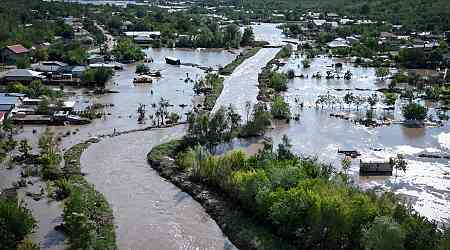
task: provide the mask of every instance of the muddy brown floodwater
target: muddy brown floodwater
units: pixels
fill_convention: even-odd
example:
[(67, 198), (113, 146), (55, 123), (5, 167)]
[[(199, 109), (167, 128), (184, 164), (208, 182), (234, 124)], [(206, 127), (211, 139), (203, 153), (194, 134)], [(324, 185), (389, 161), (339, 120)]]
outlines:
[(87, 173), (88, 181), (95, 184), (97, 189), (104, 194), (112, 206), (117, 227), (117, 242), (120, 249), (236, 249), (222, 233), (219, 227), (207, 214), (199, 203), (170, 183), (161, 178), (158, 173), (149, 166), (146, 159), (146, 155), (152, 147), (181, 137), (184, 133), (186, 127), (180, 126), (173, 128), (134, 133), (128, 135), (105, 139), (86, 150), (82, 157), (82, 170)]
[[(104, 112), (110, 114), (104, 119), (94, 120), (91, 124), (83, 126), (62, 126), (50, 127), (58, 136), (71, 135), (62, 137), (61, 148), (66, 149), (93, 136), (113, 133), (114, 129), (122, 131), (147, 127), (151, 125), (148, 119), (145, 124), (137, 124), (137, 107), (141, 103), (146, 105), (147, 115), (155, 112), (151, 105), (159, 101), (161, 97), (170, 100), (169, 112), (185, 113), (192, 109), (194, 96), (193, 89), (193, 82), (185, 82), (186, 72), (194, 80), (204, 75), (204, 71), (198, 68), (187, 66), (175, 66), (165, 64), (164, 57), (169, 56), (175, 56), (181, 58), (183, 62), (196, 64), (202, 66), (216, 68), (220, 65), (224, 65), (232, 61), (239, 52), (232, 52), (216, 50), (178, 50), (161, 48), (163, 49), (148, 49), (144, 51), (153, 57), (154, 63), (150, 64), (150, 68), (161, 70), (162, 76), (151, 84), (134, 85), (132, 81), (135, 76), (135, 64), (126, 65), (123, 71), (117, 71), (112, 80), (107, 84), (108, 88), (120, 92), (115, 94), (95, 95), (87, 95), (83, 90), (68, 88), (66, 90), (75, 92), (69, 99), (76, 101), (76, 108), (82, 108), (94, 103), (114, 104), (113, 107), (105, 108)], [(61, 224), (62, 204), (44, 199), (37, 201), (23, 197), (37, 220), (39, 226), (33, 235), (33, 239), (40, 244), (41, 249), (61, 249), (65, 247), (64, 236), (54, 230), (54, 226)], [(39, 135), (45, 130), (45, 126), (25, 126), (15, 138), (20, 139), (28, 139), (36, 150)], [(0, 188), (6, 188), (11, 187), (13, 182), (20, 177), (20, 167), (11, 170), (0, 168)], [(150, 243), (146, 247), (133, 249), (173, 249), (173, 244), (170, 248), (171, 241), (167, 240), (168, 248), (161, 247), (153, 248)], [(194, 212), (202, 207), (197, 204), (190, 207), (182, 202), (184, 209)], [(161, 180), (160, 187), (166, 184), (165, 190), (177, 190), (173, 185)], [(149, 151), (151, 147), (147, 147), (132, 156), (137, 157), (145, 157), (145, 150)], [(38, 182), (29, 188), (38, 192), (44, 184)], [(127, 169), (135, 165), (131, 163), (124, 162), (123, 169), (125, 174)], [(178, 197), (170, 196), (166, 199), (182, 200), (184, 194), (180, 193)], [(217, 247), (213, 249), (227, 249), (228, 244), (224, 239), (222, 248)], [(205, 225), (211, 224), (214, 232), (218, 227), (210, 220)], [(142, 240), (156, 236), (138, 235)], [(199, 212), (203, 220), (207, 220), (206, 214)], [(113, 146), (127, 147), (127, 143), (122, 143)], [(193, 245), (209, 246), (208, 243), (197, 244), (193, 241)], [(121, 242), (120, 245), (132, 244), (132, 242)], [(21, 190), (21, 197), (29, 189)], [(195, 225), (188, 224), (182, 226), (188, 228)], [(178, 249), (192, 249), (182, 246)], [(190, 238), (186, 232), (183, 237)], [(164, 242), (160, 241), (158, 246), (162, 246)], [(147, 137), (150, 143), (153, 138)], [(180, 107), (181, 103), (188, 106)], [(119, 137), (125, 139), (127, 135)], [(162, 237), (162, 232), (157, 237)], [(191, 216), (187, 212), (185, 216)], [(197, 231), (194, 227), (191, 231)], [(171, 213), (177, 214), (176, 210)], [(152, 200), (147, 201), (153, 204)], [(146, 228), (152, 225), (145, 225)], [(31, 132), (36, 129), (36, 133)], [(114, 152), (114, 147), (110, 148)], [(156, 173), (154, 178), (158, 178)], [(165, 192), (161, 192), (162, 197)], [(181, 209), (180, 205), (176, 209)], [(175, 226), (181, 228), (179, 224)]]
[[(375, 77), (374, 69), (357, 67), (344, 62), (341, 75), (348, 69), (353, 73), (353, 79), (349, 81), (341, 79), (327, 80), (323, 78), (321, 80), (311, 79), (312, 73), (321, 72), (323, 77), (328, 70), (335, 70), (329, 66), (340, 61), (323, 56), (312, 61), (311, 68), (305, 70), (301, 65), (301, 58), (291, 58), (286, 66), (282, 70), (294, 69), (297, 75), (301, 74), (310, 75), (308, 79), (297, 78), (289, 82), (288, 90), (284, 95), (295, 111), (295, 99), (305, 103), (305, 108), (300, 113), (301, 117), (299, 122), (292, 121), (289, 125), (281, 123), (267, 135), (274, 138), (275, 143), (279, 142), (284, 134), (288, 135), (296, 152), (307, 155), (316, 155), (320, 160), (332, 164), (339, 170), (342, 157), (336, 153), (338, 149), (356, 149), (362, 153), (361, 158), (369, 157), (386, 158), (402, 154), (407, 158), (408, 168), (406, 172), (398, 172), (398, 177), (359, 177), (359, 160), (354, 160), (350, 172), (354, 179), (355, 183), (363, 188), (378, 188), (394, 191), (409, 200), (417, 211), (429, 218), (448, 224), (450, 217), (450, 168), (448, 160), (418, 158), (419, 153), (435, 153), (450, 154), (450, 134), (448, 121), (442, 127), (410, 128), (397, 124), (373, 128), (369, 128), (354, 124), (350, 121), (334, 118), (329, 116), (331, 112), (339, 112), (339, 109), (314, 109), (314, 102), (318, 95), (329, 93), (333, 95), (342, 96), (349, 92), (359, 95), (366, 96), (373, 94), (375, 89), (386, 87), (389, 82), (379, 80)], [(402, 120), (401, 107), (406, 101), (398, 100), (395, 111), (391, 112), (390, 116), (397, 120)], [(358, 116), (365, 116), (367, 106), (358, 111), (352, 109), (351, 113)], [(383, 115), (383, 104), (377, 104), (377, 115)], [(429, 103), (430, 114), (434, 112), (434, 105)], [(338, 91), (334, 89), (351, 89), (347, 91)]]

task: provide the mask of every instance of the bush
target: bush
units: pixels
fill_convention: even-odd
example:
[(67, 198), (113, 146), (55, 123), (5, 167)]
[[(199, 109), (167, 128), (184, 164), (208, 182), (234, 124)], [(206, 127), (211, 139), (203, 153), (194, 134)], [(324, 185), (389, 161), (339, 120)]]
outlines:
[(384, 103), (389, 106), (391, 106), (395, 105), (396, 101), (398, 97), (398, 95), (394, 93), (392, 93), (386, 92), (385, 94), (384, 92), (385, 100), (384, 98)]
[(271, 123), (270, 118), (271, 120), (271, 115), (267, 110), (266, 105), (262, 103), (257, 103), (253, 108), (252, 119), (247, 122), (241, 129), (240, 134), (241, 137), (246, 137), (259, 136), (264, 134), (264, 132)]
[(274, 119), (290, 119), (291, 114), (290, 113), (290, 109), (289, 104), (285, 102), (283, 97), (279, 96), (275, 96), (271, 106), (271, 113)]
[(136, 66), (136, 73), (139, 74), (145, 74), (149, 72), (150, 70), (148, 66), (144, 64), (140, 64)]
[(83, 72), (82, 78), (81, 78), (83, 82), (84, 83), (88, 85), (103, 86), (105, 85), (107, 81), (111, 79), (113, 75), (113, 70), (108, 68), (97, 68), (95, 69), (89, 69)]
[(33, 228), (36, 226), (36, 222), (33, 218), (30, 210), (24, 207), (23, 204), (18, 204), (17, 200), (9, 200), (0, 198), (0, 249), (5, 250), (12, 250), (16, 249), (17, 245), (25, 238), (25, 236), (32, 232)]
[(134, 44), (132, 40), (130, 39), (123, 39), (118, 42), (116, 46), (113, 50), (112, 52), (116, 59), (123, 62), (131, 62), (138, 61), (144, 59), (145, 55), (141, 48)]
[(288, 78), (286, 74), (273, 71), (272, 71), (269, 76), (269, 87), (274, 89), (274, 90), (279, 92), (281, 91), (285, 91), (289, 88), (287, 87), (288, 79)]
[(414, 103), (412, 102), (403, 107), (402, 110), (403, 116), (408, 120), (415, 120), (422, 121), (426, 118), (427, 114), (427, 108), (417, 103)]

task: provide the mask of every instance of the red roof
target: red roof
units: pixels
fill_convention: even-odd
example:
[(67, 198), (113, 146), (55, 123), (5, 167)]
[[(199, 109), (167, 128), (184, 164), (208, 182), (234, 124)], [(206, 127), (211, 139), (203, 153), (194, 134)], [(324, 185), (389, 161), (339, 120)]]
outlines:
[(6, 114), (6, 112), (0, 112), (0, 121), (1, 123), (4, 119)]
[(16, 45), (7, 46), (7, 48), (11, 51), (16, 54), (28, 53), (29, 51), (28, 49), (24, 47), (20, 44), (16, 44)]

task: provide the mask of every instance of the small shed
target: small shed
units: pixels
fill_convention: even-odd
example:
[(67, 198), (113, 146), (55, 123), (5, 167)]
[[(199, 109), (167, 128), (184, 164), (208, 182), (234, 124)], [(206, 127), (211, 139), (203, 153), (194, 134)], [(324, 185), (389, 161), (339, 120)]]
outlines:
[(389, 159), (370, 158), (360, 159), (360, 175), (392, 175), (393, 167), (393, 162)]

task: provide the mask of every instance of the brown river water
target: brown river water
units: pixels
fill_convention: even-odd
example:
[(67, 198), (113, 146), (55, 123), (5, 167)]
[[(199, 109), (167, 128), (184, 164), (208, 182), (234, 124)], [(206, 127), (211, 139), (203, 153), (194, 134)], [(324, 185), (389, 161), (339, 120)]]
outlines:
[[(374, 128), (366, 128), (347, 121), (329, 117), (330, 110), (317, 110), (311, 107), (317, 95), (327, 93), (343, 95), (344, 91), (334, 91), (335, 88), (361, 88), (374, 89), (388, 85), (375, 78), (373, 69), (356, 68), (344, 63), (344, 72), (348, 67), (355, 76), (351, 81), (302, 79), (291, 80), (285, 97), (292, 105), (295, 98), (305, 101), (306, 106), (301, 113), (300, 121), (287, 124), (279, 123), (267, 135), (277, 143), (284, 134), (288, 135), (295, 151), (305, 155), (317, 155), (322, 161), (330, 163), (339, 168), (341, 157), (337, 153), (337, 148), (356, 148), (365, 156), (389, 157), (400, 153), (405, 155), (409, 165), (406, 173), (399, 172), (397, 177), (359, 177), (358, 161), (354, 160), (350, 173), (356, 184), (364, 188), (379, 188), (393, 191), (409, 199), (420, 213), (432, 219), (448, 223), (450, 216), (450, 169), (448, 160), (425, 160), (416, 156), (422, 152), (450, 152), (450, 135), (448, 123), (444, 127), (418, 129), (406, 128), (400, 125)], [(174, 128), (140, 132), (103, 139), (100, 143), (92, 145), (82, 156), (82, 169), (88, 174), (86, 178), (104, 194), (112, 206), (116, 220), (118, 245), (122, 249), (233, 249), (234, 247), (222, 233), (216, 224), (192, 198), (161, 178), (147, 165), (145, 157), (151, 147), (183, 135), (184, 126)], [(106, 108), (104, 112), (111, 113), (104, 119), (99, 119), (86, 126), (74, 126), (52, 127), (60, 136), (70, 130), (73, 134), (62, 139), (61, 147), (65, 149), (90, 137), (120, 131), (146, 127), (151, 124), (137, 124), (137, 108), (140, 103), (146, 104), (148, 113), (154, 113), (151, 105), (163, 97), (171, 101), (170, 111), (186, 112), (192, 109), (194, 95), (191, 82), (185, 83), (186, 73), (193, 79), (197, 79), (205, 73), (196, 67), (165, 65), (164, 56), (178, 56), (183, 62), (216, 68), (233, 60), (236, 54), (224, 51), (168, 49), (146, 49), (146, 53), (156, 61), (150, 67), (161, 70), (162, 78), (149, 85), (134, 85), (132, 81), (134, 77), (135, 65), (128, 65), (125, 70), (117, 72), (108, 87), (121, 93), (98, 96), (87, 95), (78, 90), (71, 98), (76, 101), (79, 108), (94, 103), (114, 103), (114, 107)], [(238, 67), (234, 73), (225, 79), (223, 92), (215, 106), (233, 104), (242, 115), (244, 101), (255, 102), (257, 93), (257, 73), (276, 53), (278, 49), (262, 49), (257, 54)], [(25, 199), (40, 224), (33, 237), (45, 249), (63, 249), (64, 237), (52, 228), (61, 222), (62, 204), (45, 200), (37, 202)], [(282, 70), (295, 69), (297, 74), (311, 74), (321, 70), (322, 76), (333, 62), (328, 58), (319, 58), (313, 61), (310, 69), (305, 70), (297, 66), (302, 59), (292, 58)], [(278, 44), (285, 40), (274, 24), (253, 25), (256, 38)], [(0, 188), (9, 187), (21, 169), (7, 170), (0, 168)], [(37, 134), (32, 134), (32, 127), (26, 126), (17, 137), (30, 139), (36, 147), (37, 137), (45, 127), (37, 127)], [(398, 107), (392, 116), (397, 119), (402, 119)], [(372, 94), (371, 90), (354, 92), (361, 95)], [(40, 190), (41, 183), (29, 187), (34, 190)], [(184, 109), (179, 104), (188, 104)], [(375, 151), (371, 149), (378, 148), (382, 151)]]

